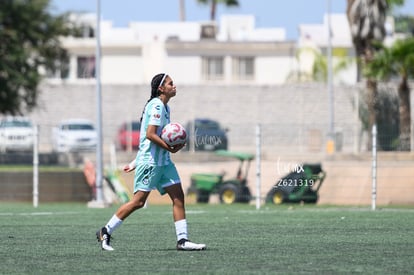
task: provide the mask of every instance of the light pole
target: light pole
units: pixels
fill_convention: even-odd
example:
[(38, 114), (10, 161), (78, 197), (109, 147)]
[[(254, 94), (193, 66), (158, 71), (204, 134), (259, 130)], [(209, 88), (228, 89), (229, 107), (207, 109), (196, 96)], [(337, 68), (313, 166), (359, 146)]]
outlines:
[(182, 22), (186, 21), (185, 6), (185, 0), (179, 0), (180, 12), (179, 10), (180, 17), (180, 21)]
[(96, 123), (97, 131), (98, 139), (97, 137), (96, 156), (96, 180), (95, 184), (96, 188), (96, 200), (88, 204), (89, 207), (101, 208), (106, 206), (104, 199), (103, 192), (103, 174), (102, 139), (102, 106), (101, 85), (100, 70), (101, 52), (100, 29), (100, 23), (101, 5), (100, 0), (97, 0), (96, 13), (96, 31), (95, 29), (96, 38), (95, 68), (96, 90)]
[(333, 153), (335, 150), (335, 140), (334, 117), (334, 100), (333, 89), (332, 56), (332, 40), (331, 17), (331, 0), (327, 0), (327, 15), (328, 35), (327, 58), (327, 82), (329, 97), (329, 111), (330, 115), (329, 126), (329, 135), (328, 139), (327, 148), (328, 153)]

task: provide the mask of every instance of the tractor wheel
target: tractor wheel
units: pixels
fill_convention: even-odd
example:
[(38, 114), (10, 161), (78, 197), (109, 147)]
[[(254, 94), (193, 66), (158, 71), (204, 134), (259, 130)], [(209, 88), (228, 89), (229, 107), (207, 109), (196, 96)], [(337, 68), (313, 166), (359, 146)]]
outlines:
[(210, 195), (209, 191), (204, 190), (200, 189), (198, 190), (197, 199), (197, 203), (208, 203), (209, 201), (209, 195)]
[(309, 196), (305, 201), (304, 199), (304, 203), (315, 204), (317, 203), (319, 195), (318, 197), (318, 194), (312, 194), (312, 196)]
[(248, 187), (247, 186), (243, 186), (242, 189), (241, 195), (239, 201), (240, 202), (245, 203), (249, 203), (251, 199), (251, 193)]
[(187, 199), (189, 203), (193, 203), (197, 202), (198, 203), (208, 203), (209, 199), (209, 192), (204, 190), (198, 189), (195, 187), (189, 187), (187, 191)]
[(273, 189), (268, 193), (267, 197), (267, 201), (277, 205), (282, 204), (286, 199), (285, 200), (286, 195), (285, 194), (282, 190), (278, 189)]
[(197, 189), (194, 187), (189, 187), (187, 190), (187, 196), (186, 201), (189, 203), (196, 203), (197, 199)]
[(226, 204), (232, 204), (240, 200), (240, 188), (232, 184), (224, 184), (220, 189), (219, 194), (220, 202)]

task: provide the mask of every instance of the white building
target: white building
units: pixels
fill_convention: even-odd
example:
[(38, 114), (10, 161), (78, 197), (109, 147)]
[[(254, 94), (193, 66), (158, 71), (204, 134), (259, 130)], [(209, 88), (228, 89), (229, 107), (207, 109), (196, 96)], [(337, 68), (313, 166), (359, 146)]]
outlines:
[[(312, 55), (297, 55), (297, 49), (312, 46), (326, 56), (327, 40), (327, 16), (322, 25), (299, 25), (300, 41), (287, 41), (284, 28), (255, 28), (255, 16), (249, 15), (222, 16), (219, 27), (210, 22), (131, 22), (127, 28), (116, 28), (108, 21), (102, 21), (101, 26), (101, 84), (148, 84), (154, 74), (161, 72), (170, 72), (178, 83), (193, 85), (230, 85), (234, 84), (259, 85), (276, 85), (288, 82), (293, 74), (309, 71), (315, 59)], [(70, 57), (67, 68), (52, 81), (59, 83), (63, 77), (65, 83), (88, 83), (93, 81), (95, 64), (96, 41), (94, 30), (96, 23), (94, 14), (78, 15), (75, 22), (84, 22), (85, 28), (84, 37), (78, 38), (71, 37), (63, 39), (63, 45), (69, 51)], [(340, 58), (354, 55), (353, 48), (345, 15), (332, 15), (331, 23), (333, 36), (332, 41), (334, 55)], [(333, 81), (337, 82), (356, 83), (356, 69), (353, 65)]]

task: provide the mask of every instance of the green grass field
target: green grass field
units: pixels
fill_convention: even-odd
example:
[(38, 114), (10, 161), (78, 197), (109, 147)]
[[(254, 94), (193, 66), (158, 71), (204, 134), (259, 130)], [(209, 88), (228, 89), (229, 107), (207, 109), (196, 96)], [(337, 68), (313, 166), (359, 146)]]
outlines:
[(205, 274), (294, 274), (298, 273), (327, 274), (349, 273), (372, 274), (414, 274), (414, 209), (392, 209), (388, 208), (372, 211), (368, 208), (323, 207), (317, 206), (264, 206), (260, 211), (249, 205), (187, 205), (187, 217), (189, 223), (190, 239), (197, 242), (206, 242), (208, 250), (191, 252), (174, 250), (176, 241), (170, 206), (151, 206), (133, 213), (113, 235), (113, 245), (116, 250), (112, 252), (101, 251), (95, 237), (95, 231), (111, 217), (118, 206), (104, 209), (88, 209), (85, 204), (42, 204), (36, 209), (29, 204), (14, 204), (2, 203), (0, 209), (1, 241), (0, 248), (0, 274), (22, 274), (26, 273), (41, 274), (172, 274), (176, 273)]

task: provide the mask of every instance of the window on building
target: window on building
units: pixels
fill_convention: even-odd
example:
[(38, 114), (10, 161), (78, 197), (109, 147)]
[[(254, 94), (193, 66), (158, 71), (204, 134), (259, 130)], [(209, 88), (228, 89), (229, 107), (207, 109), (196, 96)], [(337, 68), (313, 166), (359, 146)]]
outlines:
[(233, 60), (233, 78), (237, 80), (250, 80), (254, 79), (254, 72), (255, 74), (254, 65), (254, 58), (252, 57), (234, 57)]
[(84, 23), (79, 23), (81, 24), (76, 24), (76, 28), (72, 34), (74, 37), (79, 38), (94, 38), (95, 36), (95, 31), (94, 27), (88, 24)]
[(223, 80), (224, 78), (224, 58), (222, 57), (204, 57), (203, 60), (203, 75), (204, 79), (209, 80)]
[(54, 71), (50, 70), (47, 70), (46, 75), (48, 78), (67, 79), (69, 76), (69, 60), (66, 56), (65, 58), (55, 61), (55, 69)]
[(90, 56), (88, 57), (78, 57), (77, 60), (77, 78), (83, 79), (90, 78), (95, 78), (95, 58), (94, 56)]

